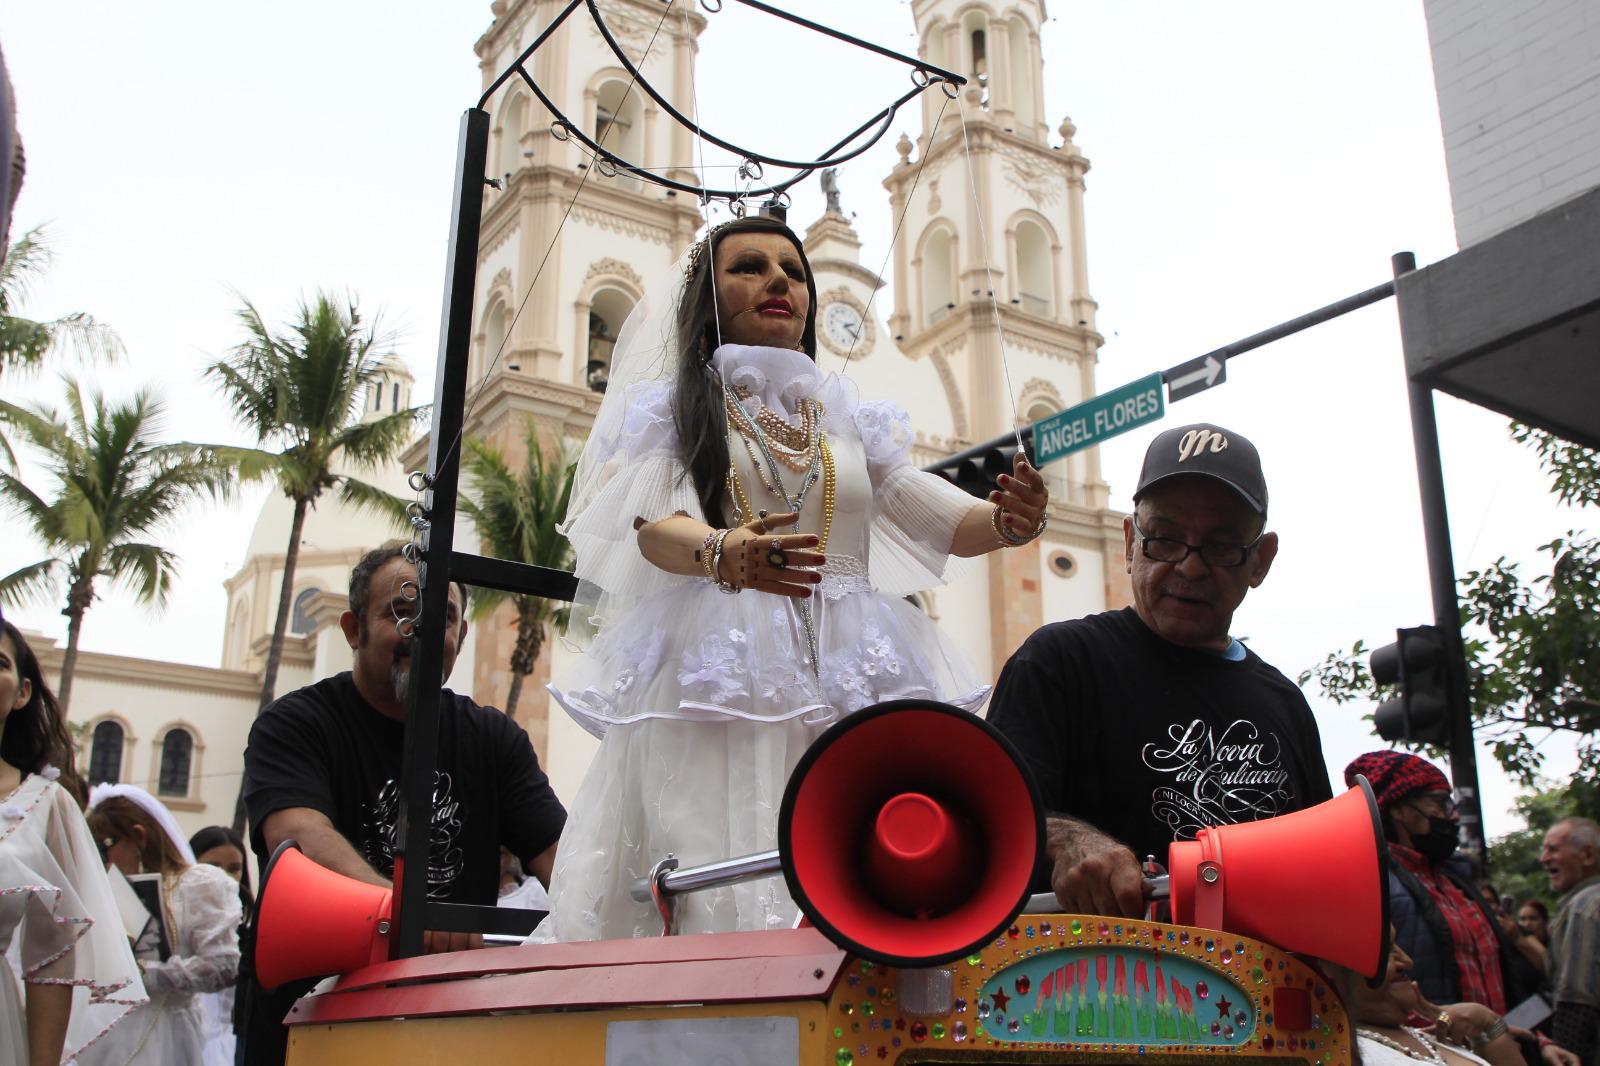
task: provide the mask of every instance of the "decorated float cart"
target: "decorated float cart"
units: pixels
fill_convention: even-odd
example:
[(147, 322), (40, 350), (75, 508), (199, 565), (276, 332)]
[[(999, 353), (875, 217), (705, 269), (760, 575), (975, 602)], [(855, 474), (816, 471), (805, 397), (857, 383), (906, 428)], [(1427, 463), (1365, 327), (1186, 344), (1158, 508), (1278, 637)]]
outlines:
[[(288, 1014), (290, 1066), (521, 1061), (580, 1066), (735, 1066), (1126, 1062), (1190, 1063), (1228, 1056), (1326, 1066), (1351, 1063), (1353, 1032), (1336, 989), (1302, 954), (1378, 978), (1387, 960), (1386, 851), (1367, 783), (1315, 809), (1266, 821), (1203, 831), (1195, 841), (1172, 844), (1166, 867), (1146, 866), (1150, 921), (1054, 913), (1054, 896), (1029, 896), (1044, 846), (1044, 821), (1035, 786), (1009, 743), (979, 718), (945, 705), (905, 701), (875, 706), (838, 722), (807, 751), (784, 792), (777, 851), (683, 870), (667, 855), (633, 892), (661, 912), (661, 938), (497, 947), (423, 956), (423, 930), (477, 931), (505, 940), (528, 933), (539, 914), (427, 901), (425, 857), (433, 781), (446, 593), (450, 581), (571, 600), (573, 575), (455, 551), (453, 537), (473, 288), (489, 126), (485, 104), (504, 81), (520, 77), (555, 117), (553, 133), (583, 143), (598, 168), (741, 207), (756, 176), (769, 210), (782, 211), (788, 188), (817, 169), (851, 160), (882, 137), (899, 106), (931, 87), (953, 94), (965, 78), (752, 0), (737, 2), (906, 64), (913, 87), (816, 160), (797, 163), (751, 152), (699, 129), (647, 83), (612, 35), (593, 0), (572, 0), (462, 118), (449, 269), (427, 474), (413, 474), (417, 610), (393, 888), (372, 887), (322, 869), (286, 842), (267, 865), (256, 920), (258, 976), (267, 987), (310, 976), (332, 976)], [(742, 157), (740, 188), (712, 188), (676, 182), (615, 155), (559, 111), (528, 72), (528, 59), (582, 5), (638, 88), (700, 137)], [(673, 898), (706, 887), (781, 875), (805, 917), (795, 930), (673, 936)]]

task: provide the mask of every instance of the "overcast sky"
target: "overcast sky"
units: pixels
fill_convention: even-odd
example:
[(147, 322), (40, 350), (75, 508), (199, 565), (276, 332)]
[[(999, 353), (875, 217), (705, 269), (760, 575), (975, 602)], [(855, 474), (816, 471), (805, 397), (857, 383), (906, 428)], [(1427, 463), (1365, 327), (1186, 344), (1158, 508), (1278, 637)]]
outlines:
[[(200, 368), (239, 339), (232, 313), (241, 292), (276, 319), (315, 285), (351, 290), (400, 332), (397, 348), (431, 392), (457, 122), (481, 84), (472, 45), (489, 23), (488, 3), (353, 0), (234, 5), (175, 0), (157, 6), (87, 1), (0, 6), (0, 35), (17, 93), (29, 168), (15, 231), (48, 222), (59, 260), (23, 309), (36, 318), (84, 309), (119, 330), (132, 356), (125, 367), (95, 374), (115, 393), (150, 383), (170, 399), (172, 435), (193, 440), (243, 440), (227, 411), (198, 381)], [(1388, 279), (1390, 253), (1409, 249), (1423, 266), (1456, 251), (1421, 0), (1286, 4), (1272, 0), (1051, 0), (1044, 40), (1048, 121), (1070, 115), (1092, 166), (1086, 196), (1090, 283), (1106, 342), (1097, 375), (1104, 391)], [(1395, 310), (1389, 300), (1229, 363), (1227, 384), (1172, 407), (1166, 422), (1212, 420), (1251, 436), (1264, 456), (1282, 549), (1272, 574), (1236, 617), (1236, 632), (1290, 677), (1357, 637), (1386, 644), (1395, 628), (1432, 620)], [(907, 83), (894, 63), (782, 29), (773, 20), (728, 3), (702, 38), (698, 94), (707, 127), (776, 154), (816, 153)], [(1441, 396), (1439, 419), (1458, 573), (1505, 555), (1538, 566), (1537, 546), (1583, 520), (1554, 504), (1530, 453), (1508, 442), (1504, 418)], [(225, 578), (239, 567), (262, 491), (190, 517), (171, 541), (183, 560), (182, 583), (159, 619), (110, 591), (85, 621), (85, 648), (212, 665), (220, 661)], [(892, 226), (882, 182), (899, 132), (918, 133), (919, 111), (911, 106), (879, 146), (839, 174), (844, 207), (856, 213), (867, 267), (883, 264)], [(806, 0), (805, 14), (895, 49), (916, 49), (909, 4), (892, 0)], [(1350, 757), (1378, 745), (1357, 710), (1314, 702), (1335, 784)], [(1125, 507), (1150, 430), (1121, 438), (1102, 449), (1114, 507)], [(1489, 833), (1508, 830), (1511, 789), (1486, 751), (1481, 757)], [(22, 625), (64, 638), (65, 622), (53, 608), (16, 611)], [(804, 227), (822, 212), (815, 180), (798, 189), (791, 221)], [(38, 557), (6, 518), (7, 570)], [(1549, 773), (1560, 777), (1573, 765), (1569, 744), (1552, 743)], [(48, 376), (20, 391), (58, 391)]]

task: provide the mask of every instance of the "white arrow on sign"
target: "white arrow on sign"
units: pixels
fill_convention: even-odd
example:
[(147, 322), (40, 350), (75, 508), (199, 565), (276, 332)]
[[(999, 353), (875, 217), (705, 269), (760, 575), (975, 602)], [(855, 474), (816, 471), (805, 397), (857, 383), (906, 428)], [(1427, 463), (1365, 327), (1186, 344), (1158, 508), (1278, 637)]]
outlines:
[(1208, 353), (1200, 366), (1186, 374), (1169, 379), (1168, 384), (1170, 393), (1183, 392), (1203, 380), (1205, 389), (1213, 386), (1224, 369), (1224, 362)]

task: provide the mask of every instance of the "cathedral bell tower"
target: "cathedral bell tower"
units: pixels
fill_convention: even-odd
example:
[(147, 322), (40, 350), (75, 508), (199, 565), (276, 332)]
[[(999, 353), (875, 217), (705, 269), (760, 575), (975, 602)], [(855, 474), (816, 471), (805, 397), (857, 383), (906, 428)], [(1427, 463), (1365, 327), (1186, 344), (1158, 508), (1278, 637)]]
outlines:
[[(578, 140), (554, 132), (555, 116), (514, 76), (487, 101), (491, 130), (478, 259), (465, 434), (498, 445), (514, 470), (525, 461), (523, 426), (532, 417), (548, 457), (573, 449), (587, 436), (607, 381), (611, 352), (623, 322), (653, 275), (663, 273), (688, 245), (702, 222), (695, 200), (593, 164)], [(690, 137), (635, 83), (581, 5), (540, 47), (528, 64), (531, 75), (556, 106), (598, 142), (643, 168), (666, 167), (693, 159)], [(602, 17), (630, 60), (677, 109), (692, 114), (694, 55), (705, 18), (687, 5), (677, 5), (664, 21), (659, 0), (598, 0)], [(492, 0), (493, 23), (475, 44), (484, 89), (514, 61), (565, 5), (552, 0)], [(479, 626), (469, 689), (481, 704), (502, 707), (511, 682), (509, 664), (516, 637), (515, 612), (508, 605), (492, 622)], [(556, 641), (548, 640), (533, 674), (523, 684), (516, 713), (542, 757), (547, 754), (550, 724), (545, 683)], [(456, 532), (465, 544), (476, 544), (476, 532), (465, 525)], [(466, 689), (465, 661), (457, 667), (457, 685)], [(692, 172), (668, 172), (691, 182)]]
[[(921, 98), (922, 133), (898, 142), (899, 160), (885, 181), (895, 217), (905, 213), (903, 233), (894, 250), (894, 310), (887, 324), (901, 349), (912, 361), (927, 359), (958, 384), (964, 409), (954, 411), (957, 436), (978, 444), (1094, 396), (1094, 368), (1101, 343), (1088, 286), (1083, 197), (1089, 162), (1071, 141), (1076, 128), (1065, 118), (1053, 132), (1044, 109), (1040, 28), (1046, 18), (1044, 0), (911, 0), (922, 59), (967, 76), (959, 101), (932, 91)], [(1109, 511), (1097, 453), (1091, 449), (1057, 461), (1044, 471), (1052, 493), (1051, 529), (1039, 546), (990, 555), (990, 594), (995, 656), (1017, 646), (1044, 610), (1034, 589), (1066, 550), (1097, 555), (1108, 607), (1126, 602), (1120, 517)]]

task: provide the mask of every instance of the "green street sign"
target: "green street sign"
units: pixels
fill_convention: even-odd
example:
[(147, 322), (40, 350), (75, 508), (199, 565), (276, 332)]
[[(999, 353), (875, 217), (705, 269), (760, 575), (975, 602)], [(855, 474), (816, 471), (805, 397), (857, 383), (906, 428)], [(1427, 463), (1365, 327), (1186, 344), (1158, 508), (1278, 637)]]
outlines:
[(1157, 421), (1164, 416), (1163, 380), (1161, 372), (1157, 372), (1041, 420), (1033, 425), (1036, 466), (1040, 466), (1150, 422)]

